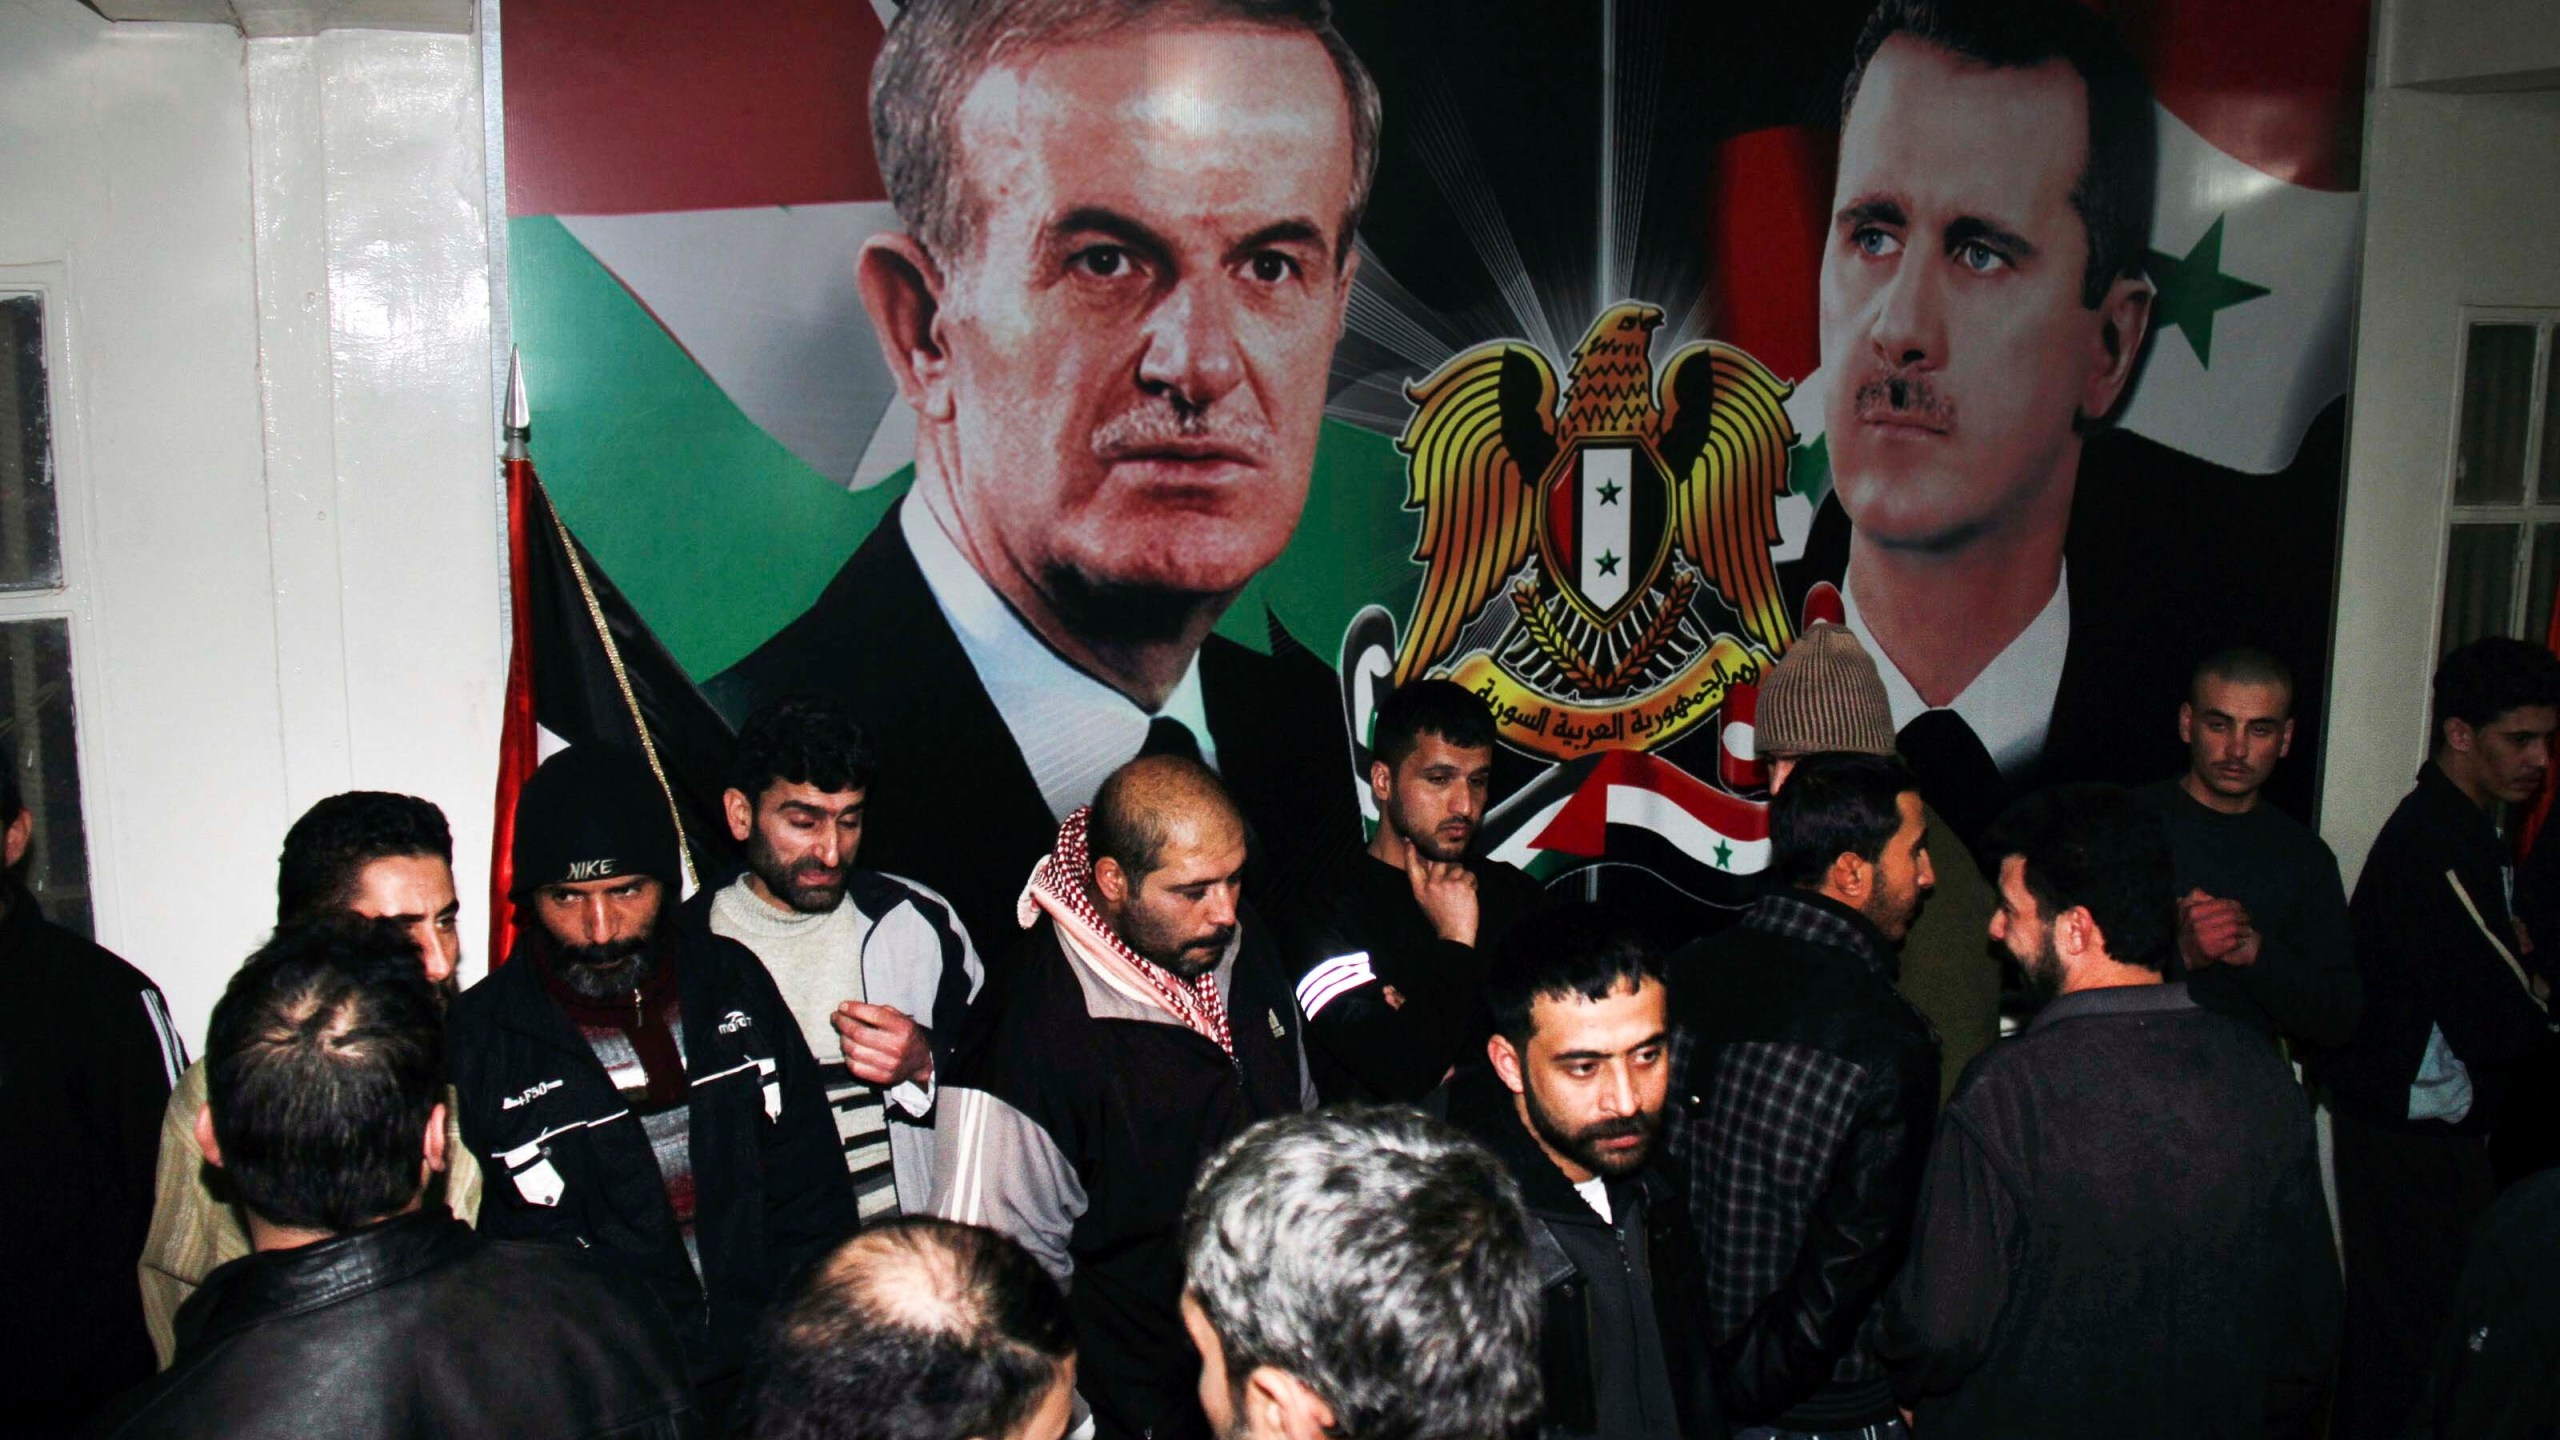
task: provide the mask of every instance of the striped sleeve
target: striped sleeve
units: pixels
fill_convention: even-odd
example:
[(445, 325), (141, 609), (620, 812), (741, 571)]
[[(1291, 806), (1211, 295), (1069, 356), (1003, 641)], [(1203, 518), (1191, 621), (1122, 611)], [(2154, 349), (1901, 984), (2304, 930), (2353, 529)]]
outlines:
[(166, 1087), (173, 1091), (189, 1063), (184, 1046), (167, 1008), (164, 996), (155, 988), (145, 988), (138, 993), (143, 1010), (153, 1032), (160, 1056)]
[(942, 1091), (936, 1124), (935, 1169), (931, 1214), (995, 1229), (1025, 1246), (1062, 1285), (1070, 1282), (1073, 1267), (1068, 1247), (1075, 1224), (1089, 1204), (1076, 1173), (1045, 1128), (989, 1091), (955, 1085)]

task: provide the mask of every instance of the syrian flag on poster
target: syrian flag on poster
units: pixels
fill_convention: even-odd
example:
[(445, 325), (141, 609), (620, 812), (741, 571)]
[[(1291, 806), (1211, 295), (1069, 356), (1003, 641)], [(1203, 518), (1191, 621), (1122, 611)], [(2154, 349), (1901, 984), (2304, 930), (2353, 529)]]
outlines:
[(511, 644), (492, 831), (490, 965), (504, 964), (513, 945), (512, 856), (518, 795), (540, 760), (571, 746), (602, 745), (640, 757), (658, 775), (681, 834), (688, 895), (697, 881), (720, 873), (729, 841), (721, 802), (732, 738), (727, 727), (556, 513), (537, 478), (529, 451), (530, 415), (519, 361), (511, 372), (506, 461), (511, 613)]

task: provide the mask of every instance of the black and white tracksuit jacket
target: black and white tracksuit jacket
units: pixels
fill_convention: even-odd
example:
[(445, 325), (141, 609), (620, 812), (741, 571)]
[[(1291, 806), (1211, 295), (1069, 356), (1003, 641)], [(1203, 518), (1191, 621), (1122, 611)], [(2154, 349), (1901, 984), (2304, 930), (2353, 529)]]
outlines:
[(716, 1387), (743, 1372), (766, 1314), (797, 1273), (858, 1228), (854, 1197), (816, 1064), (767, 972), (745, 946), (678, 922), (665, 930), (677, 970), (701, 1275), (689, 1259), (649, 1139), (578, 1029), (545, 992), (526, 936), (509, 962), (455, 1000), (450, 1016), (450, 1047), (464, 1139), (487, 1169), (477, 1228), (493, 1239), (556, 1243), (601, 1253), (640, 1274), (675, 1318), (697, 1386)]
[(1216, 979), (1228, 1007), (1234, 1057), (1157, 1006), (1145, 1006), (1113, 988), (1070, 952), (1045, 916), (975, 1006), (938, 1100), (935, 1214), (995, 1228), (1027, 1246), (1068, 1288), (1078, 1345), (1078, 1388), (1104, 1440), (1205, 1440), (1210, 1431), (1196, 1397), (1198, 1361), (1177, 1309), (1184, 1282), (1179, 1222), (1198, 1169), (1221, 1144), (1259, 1119), (1312, 1107), (1300, 1021), (1285, 968), (1250, 911)]

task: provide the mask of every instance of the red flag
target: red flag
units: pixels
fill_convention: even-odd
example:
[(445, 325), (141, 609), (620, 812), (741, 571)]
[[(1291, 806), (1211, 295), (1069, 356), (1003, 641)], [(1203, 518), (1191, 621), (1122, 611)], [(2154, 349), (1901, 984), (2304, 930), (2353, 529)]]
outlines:
[(532, 669), (532, 590), (529, 565), (528, 514), (536, 479), (517, 416), (522, 394), (520, 374), (511, 364), (509, 439), (503, 463), (506, 483), (510, 610), (510, 654), (504, 702), (492, 835), (489, 960), (492, 969), (503, 963), (513, 947), (512, 855), (517, 795), (539, 762)]

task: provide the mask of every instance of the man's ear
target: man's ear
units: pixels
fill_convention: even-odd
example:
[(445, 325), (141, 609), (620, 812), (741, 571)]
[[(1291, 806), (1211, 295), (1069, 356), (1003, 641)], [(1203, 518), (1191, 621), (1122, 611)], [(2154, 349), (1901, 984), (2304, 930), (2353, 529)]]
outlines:
[(448, 1115), (447, 1106), (441, 1101), (431, 1108), (424, 1136), (422, 1149), (425, 1175), (429, 1176), (446, 1171), (449, 1162), (447, 1139)]
[(22, 809), (8, 824), (5, 831), (5, 840), (0, 842), (0, 868), (14, 868), (25, 858), (32, 839), (32, 809)]
[(2076, 959), (2098, 950), (2102, 943), (2101, 934), (2092, 916), (2085, 906), (2073, 906), (2056, 916), (2051, 937), (2057, 950)]
[(1127, 874), (1115, 857), (1104, 856), (1096, 859), (1093, 864), (1095, 886), (1105, 900), (1115, 908), (1126, 903), (1130, 888)]
[(211, 1108), (207, 1105), (198, 1109), (193, 1128), (194, 1138), (206, 1162), (220, 1169), (222, 1161), (213, 1123)]
[(1380, 806), (1382, 817), (1392, 793), (1393, 779), (1393, 769), (1385, 761), (1373, 759), (1369, 771), (1369, 779), (1373, 797)]
[(949, 352), (941, 330), (944, 279), (932, 256), (911, 236), (894, 232), (875, 236), (864, 244), (856, 261), (858, 289), (889, 368), (898, 383), (901, 396), (923, 419), (946, 423), (953, 417)]
[(734, 787), (723, 791), (724, 812), (734, 841), (745, 843), (753, 832), (754, 808), (752, 800), (742, 791)]
[(1487, 1039), (1487, 1054), (1495, 1072), (1505, 1086), (1514, 1094), (1525, 1093), (1525, 1083), (1522, 1058), (1508, 1038), (1496, 1033)]
[(2284, 721), (2280, 734), (2278, 755), (2280, 759), (2289, 755), (2295, 731), (2295, 722), (2289, 718)]
[(1282, 1437), (1288, 1440), (1328, 1440), (1336, 1416), (1330, 1407), (1296, 1376), (1269, 1366), (1257, 1367), (1245, 1380), (1238, 1409), (1244, 1435)]
[(1839, 899), (1855, 908), (1863, 904), (1873, 885), (1875, 865), (1852, 852), (1843, 851), (1834, 861), (1828, 876), (1829, 886)]
[(2138, 365), (2155, 298), (2150, 282), (2135, 276), (2118, 276), (2099, 305), (2089, 374), (2081, 396), (2080, 413), (2091, 422), (2102, 420), (2116, 408)]
[(2178, 713), (2178, 736), (2181, 744), (2192, 744), (2193, 724), (2194, 715), (2192, 702), (2181, 702)]
[(2450, 717), (2443, 723), (2440, 733), (2444, 747), (2468, 756), (2473, 748), (2477, 732), (2469, 723), (2457, 717)]

